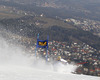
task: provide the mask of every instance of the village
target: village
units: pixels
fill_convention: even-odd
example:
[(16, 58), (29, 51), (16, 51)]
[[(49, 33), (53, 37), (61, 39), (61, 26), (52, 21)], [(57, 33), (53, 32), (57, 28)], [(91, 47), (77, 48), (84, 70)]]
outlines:
[[(100, 51), (98, 51), (90, 46), (84, 43), (82, 44), (72, 42), (72, 43), (63, 42), (55, 41), (49, 41), (48, 56), (48, 62), (57, 61), (59, 61), (65, 64), (67, 63), (70, 64), (74, 64), (78, 66), (78, 67), (74, 73), (79, 74), (91, 75), (96, 76), (100, 76)], [(36, 54), (37, 54), (37, 58), (41, 57), (45, 59), (46, 59), (46, 49), (44, 48), (38, 48)], [(36, 42), (32, 47), (31, 45), (29, 52), (33, 55), (35, 56)], [(63, 58), (64, 62), (62, 60)]]
[(98, 21), (86, 19), (79, 20), (71, 18), (67, 18), (69, 19), (64, 19), (64, 21), (71, 23), (72, 23), (78, 27), (79, 28), (83, 29), (85, 31), (89, 31), (93, 33), (95, 35), (99, 36), (100, 38), (100, 22)]

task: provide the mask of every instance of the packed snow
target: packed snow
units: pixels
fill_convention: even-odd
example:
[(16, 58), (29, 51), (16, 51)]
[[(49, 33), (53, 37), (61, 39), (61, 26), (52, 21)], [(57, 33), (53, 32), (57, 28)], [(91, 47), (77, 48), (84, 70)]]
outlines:
[(53, 65), (49, 63), (46, 63), (45, 60), (41, 59), (38, 59), (38, 60), (33, 56), (31, 56), (20, 47), (15, 45), (14, 47), (14, 45), (10, 45), (10, 44), (6, 42), (6, 40), (1, 37), (0, 38), (0, 80), (100, 80), (100, 77), (89, 76), (83, 75), (72, 74), (71, 72), (74, 70), (75, 70), (76, 66), (67, 64), (68, 65), (64, 65), (61, 63), (57, 63)]

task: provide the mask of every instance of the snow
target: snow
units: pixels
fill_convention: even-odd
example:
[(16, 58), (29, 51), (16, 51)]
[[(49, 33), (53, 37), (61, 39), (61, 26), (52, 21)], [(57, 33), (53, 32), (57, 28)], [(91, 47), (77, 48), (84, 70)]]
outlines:
[(59, 73), (50, 71), (45, 71), (45, 69), (43, 70), (36, 69), (28, 67), (20, 66), (12, 66), (14, 67), (10, 66), (1, 66), (0, 69), (0, 80), (100, 80), (100, 78), (98, 77), (87, 76), (81, 75), (71, 74), (61, 73), (57, 72)]
[(100, 77), (89, 76), (83, 75), (72, 74), (71, 72), (77, 67), (73, 65), (64, 65), (60, 63), (57, 63), (53, 65), (45, 63), (46, 62), (42, 59), (36, 60), (36, 58), (32, 56), (28, 56), (30, 55), (24, 53), (23, 55), (23, 49), (20, 47), (19, 47), (12, 45), (12, 46), (7, 43), (5, 39), (1, 38), (0, 39), (0, 80), (100, 80)]

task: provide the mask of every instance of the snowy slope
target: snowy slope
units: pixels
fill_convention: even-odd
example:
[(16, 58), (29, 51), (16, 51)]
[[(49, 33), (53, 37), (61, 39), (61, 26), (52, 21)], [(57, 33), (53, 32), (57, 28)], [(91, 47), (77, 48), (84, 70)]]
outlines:
[(100, 78), (98, 77), (87, 76), (81, 75), (67, 74), (63, 73), (59, 73), (50, 71), (40, 70), (28, 67), (20, 66), (12, 66), (14, 67), (10, 66), (8, 66), (4, 67), (6, 66), (1, 66), (0, 69), (0, 80), (100, 80)]
[(46, 64), (43, 59), (39, 60), (35, 62), (35, 58), (25, 54), (21, 54), (23, 53), (23, 49), (22, 49), (18, 47), (12, 46), (7, 43), (5, 39), (0, 38), (0, 80), (100, 80), (100, 77), (95, 77), (91, 76), (81, 75), (71, 74), (71, 70), (72, 72), (76, 67), (72, 65), (64, 65), (60, 63), (56, 64), (57, 65)]

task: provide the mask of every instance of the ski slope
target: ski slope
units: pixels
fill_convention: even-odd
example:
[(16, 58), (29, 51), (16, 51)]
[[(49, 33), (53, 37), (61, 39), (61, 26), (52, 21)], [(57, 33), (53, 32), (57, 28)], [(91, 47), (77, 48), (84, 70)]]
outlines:
[(29, 55), (25, 53), (23, 53), (23, 49), (20, 47), (15, 46), (13, 45), (9, 45), (6, 41), (5, 39), (1, 38), (0, 39), (0, 80), (100, 80), (100, 77), (89, 76), (83, 75), (72, 74), (71, 71), (73, 71), (76, 67), (77, 66), (69, 65), (64, 65), (60, 63), (58, 63), (54, 65), (49, 64), (45, 63), (46, 62), (42, 59), (37, 60), (32, 56)]
[(6, 66), (1, 66), (0, 69), (0, 80), (100, 80), (100, 78), (98, 77), (87, 76), (81, 75), (68, 74), (56, 72), (42, 70), (30, 68), (31, 67), (17, 66), (12, 66), (14, 67), (10, 66), (8, 66), (4, 67)]

